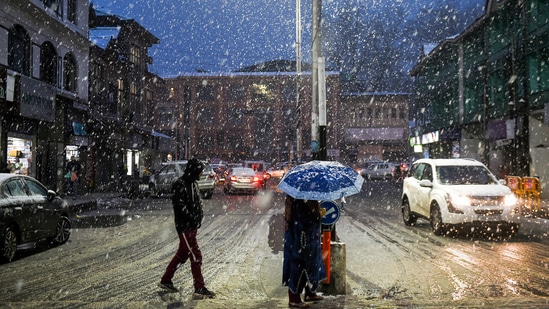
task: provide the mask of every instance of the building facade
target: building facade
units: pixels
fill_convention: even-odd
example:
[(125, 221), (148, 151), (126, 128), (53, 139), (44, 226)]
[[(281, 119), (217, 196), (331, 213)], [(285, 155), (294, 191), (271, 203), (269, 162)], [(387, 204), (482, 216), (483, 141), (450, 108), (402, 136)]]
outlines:
[(340, 97), (341, 110), (343, 115), (340, 119), (344, 127), (344, 144), (342, 148), (349, 163), (359, 163), (367, 161), (384, 161), (403, 162), (408, 160), (410, 155), (410, 146), (408, 140), (408, 117), (409, 93), (355, 93), (343, 92)]
[[(194, 156), (205, 159), (214, 158), (237, 162), (247, 159), (263, 160), (270, 162), (280, 162), (296, 160), (308, 160), (311, 156), (311, 84), (310, 73), (303, 73), (299, 78), (300, 91), (299, 96), (300, 112), (297, 111), (297, 74), (290, 72), (241, 72), (220, 74), (195, 73), (166, 79), (165, 92), (166, 97), (157, 109), (157, 129), (164, 134), (176, 137), (178, 144), (172, 158), (179, 159)], [(328, 71), (326, 76), (327, 110), (327, 153), (329, 158), (339, 158), (342, 127), (339, 118), (339, 74)], [(301, 140), (301, 154), (299, 150), (298, 140)], [(302, 131), (299, 137), (298, 128)]]
[(549, 68), (547, 64), (549, 57), (549, 8), (545, 0), (487, 0), (485, 14), (462, 33), (441, 43), (433, 50), (422, 58), (412, 71), (416, 84), (413, 105), (415, 124), (410, 135), (418, 152), (424, 156), (439, 157), (471, 157), (485, 162), (493, 172), (503, 177), (507, 174), (522, 176), (537, 176), (541, 178), (542, 190), (549, 177), (549, 112)]
[(88, 34), (88, 0), (78, 0), (43, 1), (39, 0), (3, 0), (0, 5), (0, 162), (8, 162), (12, 172), (33, 176), (51, 188), (61, 189), (63, 185), (65, 164), (72, 155), (78, 157), (84, 165), (87, 158), (88, 135), (86, 131), (88, 104), (88, 53), (89, 49)]
[(153, 165), (163, 161), (173, 146), (173, 139), (154, 130), (153, 125), (155, 121), (155, 107), (157, 103), (156, 91), (163, 80), (148, 70), (148, 65), (152, 63), (152, 59), (148, 54), (149, 47), (160, 43), (159, 39), (134, 20), (104, 13), (91, 8), (89, 36), (90, 42), (89, 82), (90, 138), (90, 148), (93, 155), (90, 159), (90, 190), (105, 190), (121, 183), (121, 179), (138, 179), (146, 175)]

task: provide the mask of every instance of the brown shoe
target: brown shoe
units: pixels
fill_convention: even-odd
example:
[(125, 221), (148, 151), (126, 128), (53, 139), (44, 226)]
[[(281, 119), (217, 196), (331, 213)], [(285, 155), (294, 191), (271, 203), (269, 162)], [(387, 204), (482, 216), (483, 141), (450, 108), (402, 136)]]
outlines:
[(324, 299), (325, 298), (319, 295), (315, 294), (313, 295), (306, 295), (305, 297), (305, 301), (307, 302), (311, 302), (320, 301)]
[(310, 306), (310, 305), (300, 301), (301, 302), (289, 302), (289, 307), (298, 308), (309, 308)]

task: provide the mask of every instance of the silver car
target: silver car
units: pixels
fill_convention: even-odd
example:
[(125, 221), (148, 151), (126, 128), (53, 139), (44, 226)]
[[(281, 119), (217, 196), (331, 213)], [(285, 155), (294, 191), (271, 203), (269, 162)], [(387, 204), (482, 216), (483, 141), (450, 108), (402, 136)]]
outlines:
[(225, 194), (230, 194), (238, 192), (253, 193), (257, 193), (261, 185), (261, 179), (257, 176), (255, 171), (251, 168), (243, 167), (230, 168), (227, 174), (223, 190)]
[[(164, 194), (171, 193), (171, 189), (172, 185), (178, 178), (182, 176), (186, 167), (188, 160), (184, 160), (180, 161), (173, 161), (164, 163), (160, 170), (159, 170), (152, 175), (149, 180), (149, 191), (152, 196), (158, 196)], [(213, 170), (209, 164), (205, 162), (201, 162), (206, 166), (199, 180), (197, 181), (201, 195), (205, 199), (210, 199), (213, 195), (216, 183), (215, 174)]]

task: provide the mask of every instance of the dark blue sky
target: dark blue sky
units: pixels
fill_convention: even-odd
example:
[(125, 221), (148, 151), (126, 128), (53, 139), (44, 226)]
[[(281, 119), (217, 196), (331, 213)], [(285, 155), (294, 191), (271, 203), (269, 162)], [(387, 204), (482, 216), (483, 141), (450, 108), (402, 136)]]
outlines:
[[(173, 75), (183, 72), (199, 70), (214, 71), (234, 71), (249, 65), (274, 59), (295, 59), (295, 0), (178, 0), (131, 1), (123, 0), (95, 0), (93, 5), (96, 9), (136, 20), (160, 39), (161, 43), (150, 51), (155, 60), (151, 70), (162, 76)], [(307, 42), (310, 49), (310, 37), (303, 37)]]
[[(225, 72), (234, 71), (256, 63), (277, 59), (295, 59), (295, 0), (151, 0), (147, 1), (125, 0), (93, 0), (94, 7), (99, 10), (136, 20), (161, 40), (160, 44), (151, 49), (150, 53), (154, 60), (151, 70), (157, 74), (164, 77), (177, 75), (181, 72), (194, 72), (201, 69), (210, 72)], [(420, 6), (444, 6), (445, 0), (322, 0), (323, 15), (334, 14), (344, 5), (366, 6), (375, 11), (376, 7), (383, 7), (399, 5), (405, 5), (408, 11), (412, 12)], [(310, 34), (311, 24), (310, 20), (311, 0), (301, 0), (303, 25), (302, 52), (304, 61), (310, 61), (311, 38)], [(486, 0), (461, 0), (459, 5), (483, 5)]]

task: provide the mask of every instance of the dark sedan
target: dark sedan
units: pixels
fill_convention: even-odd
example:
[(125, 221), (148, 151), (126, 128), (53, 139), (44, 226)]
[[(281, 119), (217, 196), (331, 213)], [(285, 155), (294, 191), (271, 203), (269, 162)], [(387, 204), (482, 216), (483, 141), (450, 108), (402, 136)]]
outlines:
[(69, 218), (69, 210), (65, 201), (56, 195), (54, 191), (48, 189), (34, 178), (16, 174), (0, 173), (0, 259), (6, 262), (12, 261), (21, 245), (36, 242), (45, 238), (57, 246), (68, 241), (71, 229), (71, 222)]

